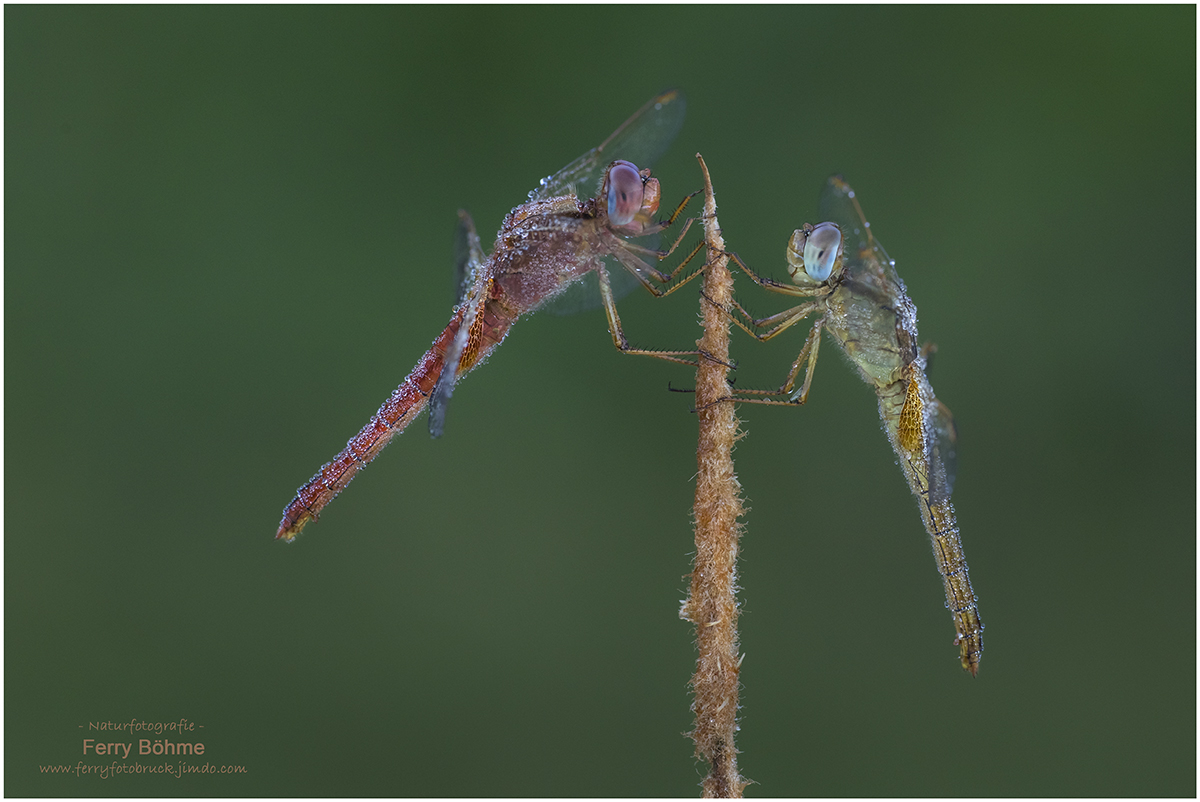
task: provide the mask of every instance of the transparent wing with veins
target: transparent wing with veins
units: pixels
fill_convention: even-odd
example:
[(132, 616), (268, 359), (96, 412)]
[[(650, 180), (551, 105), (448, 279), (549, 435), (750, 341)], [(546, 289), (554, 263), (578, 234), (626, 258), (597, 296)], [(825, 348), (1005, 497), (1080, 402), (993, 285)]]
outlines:
[[(911, 304), (905, 303), (907, 289), (895, 270), (895, 264), (875, 237), (853, 190), (844, 180), (836, 176), (828, 181), (822, 193), (819, 206), (822, 218), (837, 223), (843, 235), (843, 258), (849, 284), (857, 294), (874, 298), (876, 304), (893, 308), (901, 317)], [(927, 463), (917, 471), (926, 479), (934, 503), (948, 500), (951, 495), (956, 467), (955, 440), (956, 436), (952, 414), (946, 406), (935, 399), (930, 411), (928, 447), (924, 457)], [(928, 360), (929, 348), (922, 353), (922, 360)], [(912, 332), (916, 330), (915, 317), (911, 322)]]
[[(903, 406), (899, 412), (896, 431), (884, 409), (894, 409), (890, 388), (904, 379), (891, 384), (876, 378), (881, 412), (919, 507), (931, 541), (956, 631), (955, 645), (959, 646), (961, 665), (973, 675), (977, 673), (983, 649), (983, 631), (951, 500), (956, 467), (956, 431), (950, 410), (936, 398), (927, 378), (928, 359), (934, 349), (927, 346), (910, 362), (903, 363), (909, 381)], [(853, 298), (864, 299), (895, 314), (896, 343), (902, 351), (917, 339), (916, 310), (890, 258), (876, 240), (852, 189), (837, 175), (829, 181), (821, 199), (821, 213), (843, 228), (846, 276), (842, 285)], [(842, 347), (856, 362), (858, 349), (849, 339), (876, 334), (870, 329), (847, 329)]]
[(836, 223), (841, 230), (843, 239), (843, 259), (847, 272), (851, 278), (868, 286), (886, 300), (906, 296), (906, 288), (896, 272), (895, 265), (874, 236), (853, 190), (840, 176), (835, 176), (827, 182), (819, 201), (819, 219)]
[(932, 423), (934, 434), (933, 451), (931, 457), (933, 477), (931, 483), (931, 494), (935, 503), (948, 500), (952, 493), (957, 467), (956, 441), (957, 435), (951, 411), (939, 401), (935, 403)]
[(675, 250), (692, 221), (688, 221), (667, 254), (643, 244), (646, 238), (674, 224), (686, 205), (686, 198), (666, 220), (656, 220), (661, 198), (661, 186), (645, 166), (663, 152), (680, 127), (685, 105), (679, 93), (667, 93), (652, 100), (601, 144), (541, 183), (529, 202), (516, 206), (502, 224), (493, 255), (485, 255), (471, 219), (462, 212), (455, 240), (455, 286), (458, 300), (450, 320), (407, 377), (344, 448), (300, 489), (285, 509), (276, 537), (290, 541), (329, 504), (378, 453), (428, 407), (431, 433), (437, 437), (443, 428), (445, 409), (459, 374), (477, 365), (503, 341), (512, 324), (588, 274), (596, 274), (614, 346), (623, 354), (644, 355), (695, 366), (695, 350), (650, 350), (631, 346), (622, 329), (607, 271), (599, 259), (612, 253), (623, 270), (632, 272), (651, 294), (663, 298), (703, 271), (695, 270), (676, 279), (704, 245), (702, 241), (671, 273), (664, 273), (653, 266)]
[[(686, 101), (680, 92), (672, 90), (653, 98), (627, 120), (601, 144), (576, 159), (552, 176), (542, 179), (538, 187), (529, 194), (533, 201), (571, 194), (583, 199), (596, 196), (600, 191), (605, 171), (610, 163), (618, 159), (630, 161), (641, 168), (653, 167), (655, 161), (664, 154), (681, 128), (686, 110)], [(571, 286), (544, 306), (545, 310), (554, 315), (567, 315), (599, 308), (603, 305), (597, 277), (594, 272)], [(612, 257), (604, 257), (614, 299), (618, 300), (632, 292), (640, 283)], [(658, 234), (638, 238), (639, 245), (655, 250), (659, 244)]]
[(444, 431), (445, 411), (453, 392), (459, 364), (473, 325), (479, 305), (473, 294), (484, 286), (476, 279), (486, 257), (483, 253), (480, 240), (471, 217), (465, 210), (459, 210), (459, 220), (455, 236), (455, 249), (456, 283), (458, 295), (456, 308), (465, 307), (466, 311), (457, 333), (446, 353), (442, 372), (436, 385), (429, 404), (429, 430), (432, 437), (440, 437)]
[(530, 200), (543, 200), (573, 193), (582, 198), (595, 197), (599, 192), (605, 170), (610, 163), (618, 159), (630, 161), (640, 168), (652, 167), (654, 162), (665, 152), (681, 128), (686, 110), (686, 103), (682, 93), (672, 90), (653, 98), (627, 120), (602, 143), (573, 161), (556, 173), (541, 180), (538, 187), (529, 193)]
[(462, 302), (473, 286), (478, 272), (486, 258), (482, 250), (481, 242), (471, 217), (465, 210), (459, 210), (458, 215), (459, 219), (456, 227), (454, 241), (455, 283), (455, 296), (454, 301), (456, 305)]
[[(599, 195), (607, 167), (616, 160), (625, 160), (644, 168), (649, 167), (668, 148), (682, 126), (687, 103), (679, 91), (669, 91), (650, 100), (598, 146), (590, 150), (553, 175), (543, 179), (529, 195), (531, 202), (569, 195), (585, 199)], [(459, 363), (479, 305), (471, 293), (481, 291), (481, 285), (473, 279), (486, 259), (470, 216), (461, 211), (455, 239), (456, 282), (459, 306), (466, 304), (466, 312), (455, 338), (447, 352), (444, 366), (429, 404), (429, 425), (431, 436), (438, 437), (443, 433), (446, 407), (452, 395)], [(597, 274), (591, 273), (570, 286), (544, 306), (554, 314), (568, 314), (601, 306), (602, 298)], [(608, 268), (609, 285), (614, 299), (622, 297), (639, 284), (639, 280), (614, 259), (606, 256), (603, 260)], [(655, 249), (658, 243), (657, 235), (639, 237), (639, 248)]]
[[(767, 340), (814, 312), (820, 315), (781, 389), (768, 391), (743, 390), (732, 400), (769, 404), (802, 404), (807, 396), (822, 328), (829, 332), (878, 395), (881, 418), (929, 534), (956, 631), (955, 645), (959, 647), (961, 666), (975, 676), (983, 650), (983, 630), (951, 500), (956, 464), (956, 436), (952, 413), (937, 399), (926, 375), (931, 348), (917, 350), (917, 311), (886, 252), (875, 238), (853, 190), (837, 175), (827, 182), (820, 201), (821, 219), (837, 225), (841, 260), (826, 259), (831, 244), (820, 239), (826, 223), (797, 230), (788, 245), (787, 256), (795, 288), (759, 276), (738, 260), (740, 267), (756, 284), (776, 293), (814, 299), (767, 318), (755, 319), (735, 302), (733, 310), (750, 322), (748, 326), (733, 315), (733, 321), (757, 339)], [(794, 382), (807, 357), (807, 369), (802, 387), (793, 393)], [(766, 397), (789, 394), (787, 402)]]

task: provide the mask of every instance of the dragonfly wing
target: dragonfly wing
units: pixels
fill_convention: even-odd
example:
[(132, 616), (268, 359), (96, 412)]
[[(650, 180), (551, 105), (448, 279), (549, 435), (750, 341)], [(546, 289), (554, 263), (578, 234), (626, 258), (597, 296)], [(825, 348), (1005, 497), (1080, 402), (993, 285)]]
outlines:
[(466, 307), (460, 326), (444, 355), (442, 369), (429, 401), (429, 428), (432, 438), (440, 437), (443, 432), (446, 407), (452, 395), (462, 355), (466, 346), (480, 305), (479, 297), (486, 283), (481, 280), (485, 256), (472, 219), (466, 211), (458, 210), (459, 219), (454, 238), (454, 254), (456, 297), (456, 310)]
[(459, 362), (470, 330), (465, 317), (463, 323), (444, 357), (443, 366), (429, 403), (429, 429), (431, 437), (436, 438), (440, 437), (444, 431), (445, 411), (452, 394)]
[(886, 295), (907, 294), (904, 286), (894, 268), (894, 264), (875, 237), (863, 213), (854, 190), (838, 174), (828, 180), (820, 197), (819, 210), (821, 221), (835, 222), (841, 229), (843, 237), (843, 258), (851, 275), (858, 280), (873, 283)]
[[(589, 271), (582, 279), (572, 283), (562, 292), (546, 303), (543, 309), (554, 315), (565, 316), (601, 308), (603, 304), (595, 271)], [(614, 299), (619, 300), (633, 291), (640, 283), (636, 277), (620, 265), (615, 257), (605, 256), (602, 261), (609, 273)]]
[(932, 418), (933, 444), (930, 462), (931, 472), (931, 498), (935, 503), (949, 499), (953, 491), (953, 487), (956, 476), (957, 464), (956, 444), (957, 436), (956, 427), (950, 410), (939, 401), (934, 401)]
[(469, 305), (460, 327), (444, 356), (443, 367), (429, 402), (429, 426), (431, 437), (438, 438), (443, 432), (446, 407), (452, 395), (458, 369), (474, 321), (477, 304), (472, 292), (477, 283), (485, 259), (480, 240), (471, 217), (465, 210), (458, 210), (459, 219), (454, 236), (454, 250), (456, 306)]
[(458, 214), (459, 218), (454, 238), (455, 290), (455, 305), (463, 302), (475, 282), (477, 273), (485, 258), (482, 249), (480, 240), (471, 217), (465, 210), (459, 210)]
[(598, 194), (605, 169), (613, 160), (622, 159), (630, 161), (640, 168), (650, 167), (668, 148), (681, 128), (686, 110), (686, 102), (682, 92), (671, 90), (651, 99), (627, 120), (602, 143), (573, 161), (553, 175), (543, 179), (529, 195), (531, 200), (543, 200), (568, 194), (573, 191), (580, 198), (591, 198)]
[[(445, 353), (442, 370), (430, 398), (429, 407), (429, 429), (431, 437), (439, 438), (444, 430), (445, 414), (446, 408), (452, 395), (462, 354), (468, 341), (478, 305), (472, 303), (463, 317), (460, 327)], [(469, 298), (463, 303), (470, 303)]]
[[(599, 193), (606, 169), (614, 160), (624, 159), (642, 168), (650, 167), (668, 148), (681, 128), (686, 110), (686, 100), (680, 91), (669, 91), (649, 100), (600, 145), (584, 154), (550, 177), (543, 179), (539, 187), (530, 193), (530, 199), (541, 200), (573, 193), (582, 198), (591, 198)], [(554, 315), (565, 315), (601, 308), (602, 300), (595, 275), (589, 272), (583, 280), (574, 283), (542, 307)], [(621, 299), (641, 283), (612, 257), (606, 255), (604, 262), (609, 271), (614, 299)], [(638, 238), (639, 245), (653, 249), (658, 247), (659, 234)]]

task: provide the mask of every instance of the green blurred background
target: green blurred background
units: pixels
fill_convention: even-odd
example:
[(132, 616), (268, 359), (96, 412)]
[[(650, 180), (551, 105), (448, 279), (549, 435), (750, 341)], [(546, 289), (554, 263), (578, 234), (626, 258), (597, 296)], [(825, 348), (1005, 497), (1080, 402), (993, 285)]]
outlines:
[[(726, 240), (760, 270), (782, 278), (787, 235), (813, 215), (824, 178), (844, 173), (920, 308), (922, 337), (940, 345), (931, 380), (960, 427), (957, 509), (988, 638), (979, 678), (962, 673), (927, 537), (879, 425), (873, 393), (827, 343), (807, 409), (741, 408), (747, 434), (734, 454), (750, 509), (742, 553), (742, 767), (754, 796), (1195, 795), (1196, 8), (631, 8), (5, 7), (5, 793), (9, 795), (696, 795), (703, 772), (688, 742), (692, 630), (676, 617), (690, 565), (695, 433), (686, 369), (617, 354), (600, 312), (528, 318), (455, 395), (444, 439), (430, 441), (422, 417), (291, 547), (272, 541), (283, 504), (375, 411), (449, 319), (454, 211), (470, 209), (486, 241), (536, 181), (596, 144), (651, 95), (673, 85), (688, 93), (688, 122), (657, 169), (669, 202), (700, 186), (697, 150), (711, 166)], [(244, 776), (94, 778), (40, 775), (38, 765), (80, 761), (83, 724), (134, 719), (201, 722), (210, 763), (247, 766)], [(696, 337), (697, 293), (690, 288), (662, 302), (638, 292), (620, 305), (632, 340), (647, 347), (686, 348)], [(741, 386), (773, 386), (804, 342), (799, 330), (765, 345), (734, 339)], [(786, 303), (743, 282), (743, 298), (759, 314)]]

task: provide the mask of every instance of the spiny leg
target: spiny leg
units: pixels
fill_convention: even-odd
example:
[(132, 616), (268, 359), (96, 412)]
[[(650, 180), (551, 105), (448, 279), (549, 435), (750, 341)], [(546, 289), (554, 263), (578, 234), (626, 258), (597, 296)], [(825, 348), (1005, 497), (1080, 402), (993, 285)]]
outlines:
[[(650, 248), (631, 242), (625, 242), (626, 249), (633, 252), (655, 257), (655, 261), (663, 261), (672, 255), (690, 230), (691, 225), (695, 222), (695, 218), (689, 218), (676, 238), (666, 251)], [(642, 269), (660, 284), (669, 284), (705, 244), (701, 243), (670, 273), (664, 273), (649, 264)], [(659, 221), (645, 230), (640, 236), (646, 236), (657, 233), (671, 226), (687, 204), (698, 192), (687, 195), (667, 220)], [(674, 291), (675, 288), (669, 288), (664, 294)], [(685, 280), (677, 287), (688, 282)]]
[[(728, 309), (721, 308), (730, 318), (732, 322), (749, 335), (763, 342), (768, 341), (821, 307), (820, 301), (811, 301), (765, 318), (757, 319), (750, 315), (736, 300), (731, 300), (732, 307), (750, 322), (748, 326)], [(720, 306), (711, 299), (705, 296), (707, 300), (715, 306)], [(764, 328), (768, 331), (762, 332), (753, 330)]]
[[(672, 226), (679, 215), (689, 202), (698, 192), (694, 192), (686, 196), (669, 218), (657, 221), (647, 226), (638, 236), (647, 236), (659, 233)], [(678, 246), (689, 230), (695, 218), (689, 218), (669, 249), (665, 251), (647, 247), (636, 243), (629, 243), (630, 248), (644, 254), (654, 254), (661, 260), (670, 256)]]
[[(814, 372), (819, 350), (820, 336), (824, 323), (823, 316), (813, 326), (800, 353), (797, 358), (790, 372), (786, 383), (781, 389), (781, 393), (790, 393), (789, 401), (801, 405), (806, 403)], [(805, 356), (805, 352), (808, 352), (808, 357), (804, 382), (798, 392), (792, 392), (799, 367)]]
[[(737, 300), (731, 300), (731, 309), (722, 307), (732, 322), (748, 334), (763, 342), (771, 339), (825, 306), (824, 297), (833, 290), (825, 285), (806, 287), (785, 284), (760, 276), (745, 264), (736, 253), (725, 252), (756, 284), (770, 291), (795, 297), (808, 297), (814, 299), (787, 310), (762, 318), (754, 318)], [(806, 403), (819, 351), (820, 336), (825, 320), (823, 315), (814, 324), (783, 385), (775, 390), (740, 390), (722, 401), (736, 401), (774, 405), (801, 405)], [(798, 391), (793, 390), (801, 366), (805, 364), (807, 359), (805, 380)], [(787, 395), (787, 400), (768, 398), (747, 398), (746, 395), (771, 396)]]
[(752, 280), (770, 291), (796, 297), (815, 297), (813, 300), (773, 315), (762, 318), (755, 318), (735, 299), (731, 301), (732, 309), (739, 313), (755, 330), (768, 329), (764, 332), (754, 331), (728, 309), (724, 310), (735, 324), (744, 331), (759, 340), (764, 342), (776, 336), (784, 330), (802, 320), (810, 313), (822, 307), (821, 296), (828, 294), (830, 288), (824, 287), (808, 289), (782, 283), (760, 277), (747, 267), (735, 253), (727, 253)]
[[(666, 297), (688, 283), (697, 276), (703, 274), (703, 268), (698, 269), (674, 285), (669, 284), (706, 245), (702, 240), (692, 250), (679, 266), (668, 274), (662, 273), (635, 254), (631, 243), (624, 243), (622, 248), (614, 250), (612, 254), (624, 268), (634, 275), (650, 293), (659, 298)], [(642, 250), (659, 258), (665, 258), (660, 251)], [(659, 285), (670, 285), (665, 287)]]
[[(815, 324), (809, 333), (805, 344), (793, 365), (783, 386), (776, 390), (746, 390), (738, 392), (748, 394), (771, 395), (786, 395), (791, 393), (800, 367), (807, 353), (809, 359), (805, 382), (800, 392), (787, 401), (742, 399), (752, 403), (805, 404), (819, 346), (819, 333), (825, 322), (823, 316)], [(762, 319), (754, 318), (733, 299), (732, 305), (757, 328), (768, 327), (766, 332), (755, 332), (727, 309), (721, 308), (736, 325), (748, 334), (763, 342), (773, 338), (783, 331), (804, 319), (811, 313), (820, 309), (822, 305), (818, 299)], [(706, 300), (720, 308), (712, 299), (705, 296)]]
[[(739, 390), (733, 395), (718, 400), (718, 402), (730, 401), (735, 402), (795, 406), (805, 404), (813, 377), (819, 349), (821, 331), (824, 325), (824, 317), (815, 322), (802, 349), (796, 359), (783, 386), (776, 390)], [(805, 379), (799, 391), (792, 391), (801, 366), (806, 363), (807, 356), (807, 363)], [(771, 398), (748, 398), (747, 395), (773, 396), (778, 395), (789, 395), (788, 401)]]
[(663, 351), (634, 348), (630, 346), (621, 326), (607, 270), (601, 265), (596, 271), (603, 304), (608, 321), (609, 330), (616, 348), (623, 353), (649, 356), (692, 366), (697, 366), (697, 361), (681, 358), (685, 356), (705, 356), (699, 351)]
[[(678, 284), (663, 289), (654, 285), (669, 285), (692, 260), (700, 250), (707, 245), (702, 240), (689, 253), (670, 273), (666, 273), (638, 258), (636, 269), (627, 264), (627, 268), (632, 269), (649, 291), (660, 297), (667, 295), (679, 288), (701, 273), (702, 269), (691, 274)], [(624, 249), (633, 258), (634, 252), (654, 257), (655, 261), (662, 261), (670, 257), (684, 237), (695, 219), (689, 219), (680, 235), (667, 252), (644, 247), (630, 242), (624, 243)]]
[[(677, 283), (663, 288), (658, 284), (670, 284), (706, 245), (706, 241), (700, 241), (671, 273), (660, 272), (636, 255), (635, 251), (651, 255), (658, 259), (665, 259), (677, 248), (694, 219), (689, 219), (680, 235), (667, 252), (639, 247), (635, 243), (623, 242), (624, 247), (613, 250), (612, 254), (626, 270), (633, 274), (652, 295), (661, 298), (671, 294), (704, 272), (704, 265)], [(607, 270), (601, 266), (597, 271), (602, 297), (615, 347), (622, 352), (645, 355), (694, 366), (696, 362), (678, 357), (694, 355), (736, 370), (736, 365), (716, 358), (701, 349), (682, 351), (663, 351), (632, 348), (624, 335), (612, 293)], [(686, 197), (669, 220), (661, 224), (663, 228), (676, 218), (691, 197), (698, 193), (693, 193)]]
[(825, 284), (813, 287), (804, 287), (793, 284), (788, 284), (760, 276), (741, 260), (739, 255), (733, 252), (726, 252), (726, 255), (740, 267), (744, 274), (757, 284), (767, 290), (781, 294), (797, 297), (810, 297), (819, 298), (829, 294), (833, 289)]
[(707, 244), (701, 240), (688, 254), (674, 270), (672, 270), (668, 275), (656, 270), (657, 276), (661, 284), (666, 285), (665, 288), (661, 287), (650, 290), (658, 297), (666, 297), (685, 285), (704, 272), (704, 265), (695, 270), (676, 283), (672, 284), (680, 273), (696, 256)]
[[(699, 190), (684, 197), (669, 218), (657, 222), (646, 230), (644, 234), (653, 234), (666, 229), (673, 225), (691, 199), (701, 192)], [(685, 235), (694, 221), (694, 218), (689, 218), (686, 222), (683, 229), (667, 252), (661, 252), (660, 258), (665, 258), (673, 252)]]

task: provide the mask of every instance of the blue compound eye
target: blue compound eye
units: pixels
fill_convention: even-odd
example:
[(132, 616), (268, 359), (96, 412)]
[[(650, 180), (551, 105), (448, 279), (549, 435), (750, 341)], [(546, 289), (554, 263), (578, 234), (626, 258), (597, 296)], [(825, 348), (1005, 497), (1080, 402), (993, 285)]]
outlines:
[(825, 281), (831, 275), (841, 248), (842, 236), (837, 224), (827, 222), (817, 225), (808, 237), (803, 250), (804, 267), (809, 276), (818, 281)]

